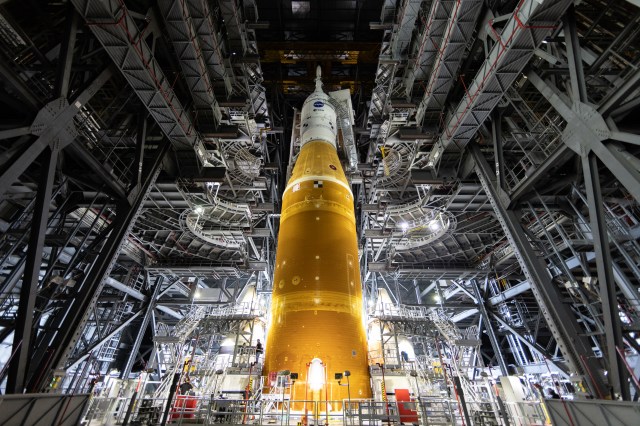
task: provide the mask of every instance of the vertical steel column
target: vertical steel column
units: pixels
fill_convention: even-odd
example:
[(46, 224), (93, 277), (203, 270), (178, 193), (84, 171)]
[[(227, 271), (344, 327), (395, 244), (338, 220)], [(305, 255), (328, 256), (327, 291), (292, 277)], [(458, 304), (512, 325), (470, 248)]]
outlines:
[(68, 96), (72, 62), (76, 38), (79, 16), (74, 7), (70, 4), (68, 4), (67, 24), (65, 38), (61, 44), (57, 70), (58, 75), (56, 81), (55, 93), (59, 97), (67, 98)]
[(145, 314), (143, 318), (135, 340), (132, 346), (130, 354), (120, 376), (121, 379), (128, 379), (130, 373), (141, 345), (144, 336), (152, 315), (159, 292), (164, 280), (164, 277), (160, 276), (157, 280), (155, 287), (147, 303)]
[(470, 282), (473, 288), (474, 293), (477, 300), (477, 305), (481, 315), (485, 323), (485, 327), (501, 371), (504, 376), (508, 375), (508, 369), (506, 364), (496, 335), (492, 325), (486, 308), (485, 301), (476, 279), (472, 279)]
[(38, 189), (29, 239), (25, 270), (23, 277), (13, 343), (13, 351), (9, 368), (6, 393), (23, 393), (27, 376), (29, 357), (32, 345), (34, 309), (38, 288), (39, 278), (43, 255), (43, 250), (51, 200), (52, 189), (55, 176), (58, 154), (58, 149), (47, 148), (44, 153), (40, 156), (43, 166), (38, 185)]
[(74, 299), (69, 300), (66, 307), (60, 310), (54, 324), (55, 337), (50, 342), (50, 353), (33, 360), (31, 368), (31, 379), (28, 388), (33, 391), (42, 389), (53, 368), (64, 368), (68, 357), (82, 334), (83, 328), (96, 301), (104, 286), (104, 278), (110, 273), (122, 245), (134, 223), (151, 186), (158, 174), (164, 157), (171, 143), (167, 138), (157, 149), (153, 158), (143, 176), (143, 184), (129, 196), (129, 200), (117, 200), (116, 205), (116, 219), (111, 223), (112, 230), (101, 252), (89, 269), (82, 283), (78, 284), (78, 291)]
[(610, 250), (604, 211), (598, 168), (597, 156), (592, 152), (582, 157), (586, 191), (588, 200), (589, 212), (597, 269), (600, 296), (602, 304), (603, 320), (605, 332), (608, 367), (608, 379), (613, 391), (621, 395), (624, 400), (630, 400), (630, 391), (627, 372), (617, 353), (617, 348), (623, 349), (624, 345), (616, 295), (616, 285), (614, 281), (612, 269), (613, 262)]
[(147, 121), (148, 111), (145, 109), (138, 114), (136, 144), (136, 154), (133, 166), (134, 170), (133, 170), (135, 178), (132, 179), (131, 186), (134, 187), (141, 184), (143, 168), (143, 160), (147, 130)]
[(454, 386), (457, 392), (457, 397), (458, 395), (460, 405), (461, 405), (466, 425), (472, 425), (469, 415), (469, 411), (466, 404), (465, 395), (461, 381), (460, 377), (456, 375), (452, 377)]
[(601, 372), (601, 366), (595, 358), (590, 343), (585, 336), (569, 306), (563, 305), (561, 294), (548, 273), (547, 266), (543, 259), (537, 256), (518, 217), (514, 211), (506, 209), (503, 204), (501, 194), (495, 187), (493, 176), (490, 166), (477, 145), (471, 144), (468, 148), (475, 162), (475, 170), (509, 242), (514, 247), (514, 251), (523, 272), (531, 284), (531, 288), (537, 301), (541, 306), (541, 310), (549, 328), (569, 365), (571, 370), (578, 372), (589, 384), (593, 394), (597, 395), (604, 387), (605, 380)]
[(161, 426), (165, 426), (167, 423), (171, 406), (179, 384), (181, 375), (184, 368), (182, 365), (181, 371), (175, 373), (172, 381), (170, 389), (168, 398), (164, 407), (162, 420), (161, 421)]
[(492, 133), (493, 145), (495, 156), (495, 168), (498, 184), (501, 189), (506, 190), (505, 181), (505, 170), (503, 150), (502, 125), (501, 121), (502, 119), (502, 114), (497, 107), (492, 113), (492, 120), (491, 124), (492, 128)]
[(566, 44), (568, 64), (571, 82), (572, 92), (572, 101), (588, 102), (587, 91), (582, 63), (582, 57), (576, 28), (575, 13), (575, 7), (572, 3), (563, 19), (565, 40)]

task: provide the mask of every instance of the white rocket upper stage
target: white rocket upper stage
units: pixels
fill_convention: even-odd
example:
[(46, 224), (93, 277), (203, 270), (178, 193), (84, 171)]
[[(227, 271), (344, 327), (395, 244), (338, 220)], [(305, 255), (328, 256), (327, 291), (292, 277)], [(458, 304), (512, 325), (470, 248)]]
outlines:
[(316, 85), (315, 89), (304, 102), (301, 114), (301, 127), (300, 131), (301, 137), (301, 147), (311, 140), (320, 140), (331, 144), (336, 147), (337, 124), (336, 123), (336, 112), (333, 106), (330, 102), (330, 97), (322, 90), (321, 67), (318, 66), (316, 72)]

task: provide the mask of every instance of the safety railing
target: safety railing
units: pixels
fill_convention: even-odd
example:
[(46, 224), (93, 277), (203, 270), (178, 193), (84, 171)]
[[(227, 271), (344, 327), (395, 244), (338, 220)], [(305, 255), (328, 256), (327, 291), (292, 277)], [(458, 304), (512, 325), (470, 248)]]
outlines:
[(510, 129), (505, 132), (505, 138), (504, 142), (508, 147), (510, 157), (509, 166), (505, 168), (505, 183), (508, 190), (514, 190), (520, 184), (528, 178), (530, 174), (552, 155), (562, 142), (561, 138), (562, 130), (564, 124), (561, 118), (556, 114), (554, 109), (550, 107), (543, 111), (533, 111), (527, 101), (514, 89), (510, 88), (506, 93), (505, 99), (514, 107), (517, 119), (509, 121)]
[(431, 322), (431, 308), (422, 306), (397, 305), (389, 303), (383, 303), (375, 306), (373, 310), (370, 311), (369, 316), (385, 320), (403, 320), (426, 321)]
[(166, 422), (173, 425), (190, 424), (246, 424), (263, 425), (272, 424), (287, 425), (310, 424), (376, 425), (387, 424), (418, 424), (420, 417), (425, 418), (435, 412), (445, 411), (450, 419), (453, 414), (449, 402), (440, 400), (437, 405), (431, 400), (422, 407), (420, 401), (379, 402), (367, 399), (335, 400), (283, 400), (271, 401), (267, 397), (259, 400), (247, 399), (229, 399), (218, 396), (207, 397), (191, 395), (176, 395), (169, 404), (167, 398), (93, 398), (82, 422), (87, 425), (102, 424), (122, 424), (126, 421), (130, 424), (158, 425)]
[(135, 135), (131, 134), (127, 135), (122, 134), (118, 135), (111, 135), (105, 130), (109, 127), (104, 123), (104, 119), (87, 103), (78, 113), (74, 118), (75, 123), (79, 133), (85, 140), (85, 147), (98, 162), (104, 164), (112, 177), (118, 181), (125, 189), (131, 178), (132, 170), (131, 166), (127, 161), (123, 161), (120, 154), (123, 150), (135, 144)]
[[(259, 399), (227, 399), (219, 394), (215, 396), (176, 395), (169, 404), (167, 398), (93, 398), (82, 422), (87, 425), (129, 423), (134, 424), (158, 425), (163, 423), (175, 425), (190, 424), (244, 424), (263, 425), (334, 424), (353, 425), (418, 424), (422, 425), (441, 424), (456, 424), (463, 415), (458, 401), (451, 397), (423, 396), (411, 401), (374, 401), (370, 399), (320, 400), (294, 400), (263, 397)], [(474, 424), (503, 424), (500, 419), (507, 417), (510, 424), (543, 425), (561, 414), (566, 417), (566, 411), (548, 407), (548, 404), (567, 404), (573, 401), (534, 401), (506, 402), (502, 411), (488, 401), (478, 404), (470, 414)], [(637, 413), (637, 406), (623, 407), (622, 417)], [(584, 414), (581, 406), (568, 410), (576, 419)], [(596, 409), (601, 415), (616, 407), (607, 406)]]

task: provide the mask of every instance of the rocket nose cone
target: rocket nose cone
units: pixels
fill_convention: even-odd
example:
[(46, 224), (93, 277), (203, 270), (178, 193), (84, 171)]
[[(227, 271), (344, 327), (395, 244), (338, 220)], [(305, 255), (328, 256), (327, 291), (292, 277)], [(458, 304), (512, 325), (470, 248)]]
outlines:
[(316, 69), (316, 77), (317, 79), (321, 79), (321, 72), (322, 70), (320, 65), (318, 65)]

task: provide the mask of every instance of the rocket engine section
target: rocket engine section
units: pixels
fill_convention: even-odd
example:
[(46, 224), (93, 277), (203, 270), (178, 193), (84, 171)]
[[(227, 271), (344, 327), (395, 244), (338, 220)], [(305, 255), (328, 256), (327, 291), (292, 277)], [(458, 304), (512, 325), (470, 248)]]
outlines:
[(368, 367), (366, 334), (363, 319), (363, 308), (353, 195), (338, 157), (336, 146), (336, 114), (327, 94), (323, 93), (318, 66), (315, 91), (307, 98), (302, 109), (301, 136), (301, 149), (290, 179), (284, 192), (274, 274), (270, 321), (265, 352), (265, 373), (287, 370), (300, 374), (294, 394), (303, 397), (306, 385), (312, 385), (307, 376), (311, 361), (317, 358), (321, 360), (325, 370), (325, 390), (333, 400), (347, 399), (347, 386), (340, 387), (333, 378), (334, 374), (350, 371), (350, 397), (355, 398), (366, 398), (371, 396)]

